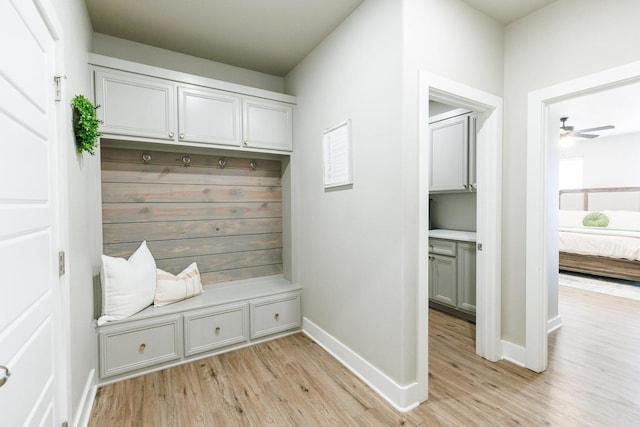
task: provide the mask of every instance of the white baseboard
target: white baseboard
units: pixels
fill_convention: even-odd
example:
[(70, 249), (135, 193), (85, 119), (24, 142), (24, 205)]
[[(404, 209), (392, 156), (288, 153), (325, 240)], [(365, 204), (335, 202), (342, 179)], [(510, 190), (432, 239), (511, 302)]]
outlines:
[(526, 350), (525, 348), (503, 340), (502, 342), (503, 352), (502, 350), (503, 359), (522, 367), (526, 367)]
[(420, 403), (418, 397), (418, 384), (414, 383), (404, 386), (398, 384), (377, 368), (308, 319), (304, 317), (303, 322), (303, 332), (339, 361), (355, 375), (363, 381), (398, 410), (402, 412), (407, 412), (417, 407)]
[(88, 376), (85, 386), (80, 404), (76, 411), (72, 424), (73, 427), (85, 427), (88, 425), (90, 418), (93, 404), (96, 396), (97, 388), (94, 381), (95, 373), (95, 369), (93, 369)]
[(550, 333), (558, 329), (563, 326), (562, 320), (560, 316), (559, 315), (547, 321), (547, 333)]

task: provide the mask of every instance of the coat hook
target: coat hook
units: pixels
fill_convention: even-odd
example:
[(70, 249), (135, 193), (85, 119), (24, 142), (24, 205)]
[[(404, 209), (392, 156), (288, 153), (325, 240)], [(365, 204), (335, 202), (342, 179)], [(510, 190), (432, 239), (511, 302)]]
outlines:
[(142, 154), (142, 161), (147, 164), (148, 163), (149, 163), (152, 157), (150, 154), (145, 152), (145, 153)]
[(218, 161), (219, 166), (222, 170), (223, 169), (225, 168), (227, 164), (227, 160), (224, 158), (220, 158)]
[(257, 162), (255, 160), (251, 160), (249, 163), (249, 167), (250, 166), (252, 170), (256, 170), (257, 168)]
[(185, 167), (186, 167), (190, 166), (191, 160), (190, 156), (185, 155), (185, 156), (182, 157), (182, 161)]

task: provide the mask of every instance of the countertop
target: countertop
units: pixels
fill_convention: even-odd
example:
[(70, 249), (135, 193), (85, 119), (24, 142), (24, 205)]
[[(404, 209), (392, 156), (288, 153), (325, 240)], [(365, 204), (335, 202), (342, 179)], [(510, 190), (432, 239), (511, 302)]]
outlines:
[(451, 240), (469, 242), (476, 243), (476, 232), (442, 229), (433, 229), (429, 231), (428, 238), (437, 238)]

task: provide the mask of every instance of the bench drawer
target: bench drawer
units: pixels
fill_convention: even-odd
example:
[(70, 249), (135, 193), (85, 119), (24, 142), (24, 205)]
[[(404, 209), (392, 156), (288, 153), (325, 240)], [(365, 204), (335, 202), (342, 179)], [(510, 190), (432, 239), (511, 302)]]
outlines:
[(185, 340), (185, 356), (189, 356), (209, 350), (223, 347), (234, 344), (245, 342), (248, 340), (247, 325), (248, 312), (246, 303), (215, 309), (208, 309), (191, 312), (184, 316)]
[(442, 255), (449, 256), (456, 256), (456, 242), (452, 241), (435, 239), (429, 239), (429, 253)]
[(181, 324), (181, 316), (170, 318), (166, 318), (159, 322), (149, 322), (132, 325), (122, 328), (107, 329), (99, 334), (100, 350), (100, 374), (102, 378), (135, 370), (173, 360), (181, 359), (181, 342), (180, 338)]
[(301, 327), (301, 303), (300, 292), (274, 297), (251, 301), (250, 306), (251, 328), (251, 339), (259, 338), (279, 332), (295, 329)]

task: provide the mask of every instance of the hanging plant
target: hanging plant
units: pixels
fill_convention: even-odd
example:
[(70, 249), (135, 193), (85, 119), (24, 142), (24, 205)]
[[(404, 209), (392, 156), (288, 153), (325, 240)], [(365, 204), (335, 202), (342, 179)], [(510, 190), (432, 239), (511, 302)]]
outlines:
[(94, 106), (92, 102), (83, 95), (77, 95), (72, 99), (73, 115), (73, 125), (77, 149), (79, 153), (86, 151), (93, 155), (95, 154), (95, 149), (98, 145), (98, 139), (100, 135), (98, 128), (102, 121), (98, 120), (96, 116), (96, 109), (100, 106)]

